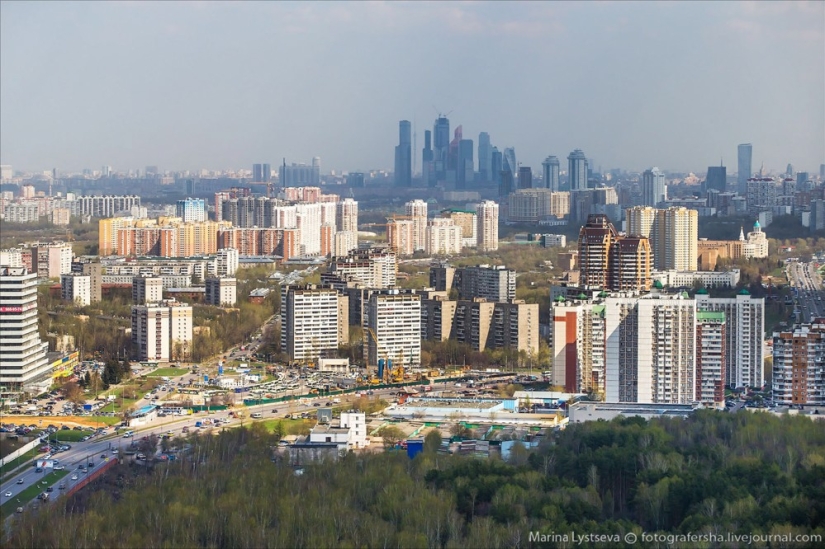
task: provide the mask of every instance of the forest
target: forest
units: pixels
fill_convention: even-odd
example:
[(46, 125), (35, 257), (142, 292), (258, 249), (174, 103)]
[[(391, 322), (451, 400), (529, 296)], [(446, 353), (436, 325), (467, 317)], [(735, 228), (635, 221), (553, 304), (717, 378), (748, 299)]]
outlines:
[[(644, 420), (636, 418), (572, 425), (559, 433), (549, 433), (537, 448), (529, 450), (517, 444), (508, 461), (440, 454), (438, 434), (428, 434), (423, 452), (411, 460), (401, 451), (347, 455), (338, 462), (307, 465), (300, 476), (274, 455), (279, 437), (258, 425), (172, 443), (189, 448), (175, 462), (158, 464), (149, 473), (138, 467), (120, 464), (104, 481), (60, 503), (20, 517), (4, 547), (273, 547), (296, 548), (345, 547), (558, 547), (560, 543), (530, 543), (530, 533), (620, 534), (649, 532), (676, 533), (825, 535), (825, 431), (821, 423), (797, 416), (778, 417), (767, 413), (724, 413), (704, 410), (687, 419)], [(605, 546), (586, 541), (581, 547)]]

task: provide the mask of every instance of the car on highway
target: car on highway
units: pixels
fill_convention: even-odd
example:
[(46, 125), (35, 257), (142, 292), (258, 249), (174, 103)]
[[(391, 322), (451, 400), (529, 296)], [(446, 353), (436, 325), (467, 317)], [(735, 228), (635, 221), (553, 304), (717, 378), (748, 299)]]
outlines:
[(19, 480), (15, 483), (19, 485), (20, 485), (24, 484), (24, 480), (22, 479), (18, 479)]
[(42, 473), (43, 471), (43, 469), (39, 467), (38, 466), (35, 470), (35, 473)]
[(7, 497), (12, 497), (12, 492), (8, 491), (6, 492), (5, 492), (4, 496)]
[(71, 476), (71, 480), (78, 480), (78, 476), (76, 474)]

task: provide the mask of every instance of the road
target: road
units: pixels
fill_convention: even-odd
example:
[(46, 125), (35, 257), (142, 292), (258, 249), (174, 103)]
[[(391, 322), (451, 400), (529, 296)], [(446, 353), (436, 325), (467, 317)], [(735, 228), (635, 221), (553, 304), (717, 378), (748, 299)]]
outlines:
[[(334, 397), (323, 396), (297, 400), (292, 403), (272, 403), (255, 406), (243, 407), (247, 417), (242, 419), (229, 418), (227, 411), (208, 413), (204, 412), (186, 416), (169, 416), (153, 420), (148, 426), (135, 428), (133, 438), (125, 438), (121, 435), (110, 434), (84, 442), (71, 443), (71, 449), (53, 456), (70, 472), (60, 483), (66, 482), (66, 490), (59, 490), (56, 485), (51, 498), (56, 499), (89, 474), (81, 472), (81, 467), (88, 467), (90, 461), (94, 462), (94, 467), (99, 467), (104, 460), (115, 456), (112, 450), (118, 450), (118, 456), (123, 457), (133, 440), (138, 441), (143, 437), (154, 435), (158, 437), (169, 432), (176, 436), (184, 435), (183, 429), (187, 427), (190, 433), (200, 431), (195, 426), (196, 422), (207, 418), (222, 419), (222, 424), (217, 428), (232, 427), (251, 423), (250, 414), (257, 412), (263, 413), (262, 420), (282, 418), (288, 413), (297, 414), (316, 410)], [(48, 470), (38, 474), (32, 465), (0, 486), (1, 503), (12, 500), (31, 485), (42, 481)], [(385, 397), (398, 391), (396, 388), (374, 390), (374, 395)], [(338, 397), (343, 401), (337, 407), (353, 400), (358, 397), (352, 394)], [(6, 492), (12, 492), (12, 497), (4, 496)], [(454, 385), (450, 384), (443, 388), (449, 389)], [(228, 419), (228, 423), (223, 423), (224, 419)], [(17, 484), (20, 479), (23, 483)]]
[(790, 262), (786, 269), (789, 282), (798, 292), (795, 301), (795, 308), (800, 314), (799, 320), (803, 323), (809, 323), (815, 318), (825, 317), (825, 307), (823, 300), (825, 294), (822, 290), (822, 280), (814, 263)]

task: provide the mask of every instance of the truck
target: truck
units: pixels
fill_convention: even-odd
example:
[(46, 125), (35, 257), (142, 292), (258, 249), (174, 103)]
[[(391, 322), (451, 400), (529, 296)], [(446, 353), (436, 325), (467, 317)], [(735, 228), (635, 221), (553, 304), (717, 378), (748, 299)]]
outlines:
[(335, 404), (339, 404), (340, 402), (340, 398), (335, 398), (331, 401)]

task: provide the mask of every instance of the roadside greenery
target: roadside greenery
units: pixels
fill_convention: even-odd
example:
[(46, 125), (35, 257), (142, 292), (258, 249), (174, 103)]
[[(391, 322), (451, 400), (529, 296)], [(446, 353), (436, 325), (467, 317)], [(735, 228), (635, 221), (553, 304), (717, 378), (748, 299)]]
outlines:
[(428, 440), (424, 452), (411, 461), (404, 452), (350, 454), (336, 463), (304, 464), (304, 474), (298, 476), (276, 450), (278, 437), (259, 424), (224, 431), (215, 437), (189, 437), (190, 451), (141, 475), (135, 467), (119, 466), (110, 473), (107, 488), (74, 497), (20, 518), (4, 547), (367, 547), (511, 547), (528, 545), (528, 532), (624, 535), (629, 532), (771, 534), (825, 534), (825, 432), (818, 423), (802, 417), (778, 417), (764, 413), (702, 411), (687, 419), (642, 420), (635, 418), (572, 425), (532, 451), (516, 442), (509, 462), (439, 454), (435, 440)]

